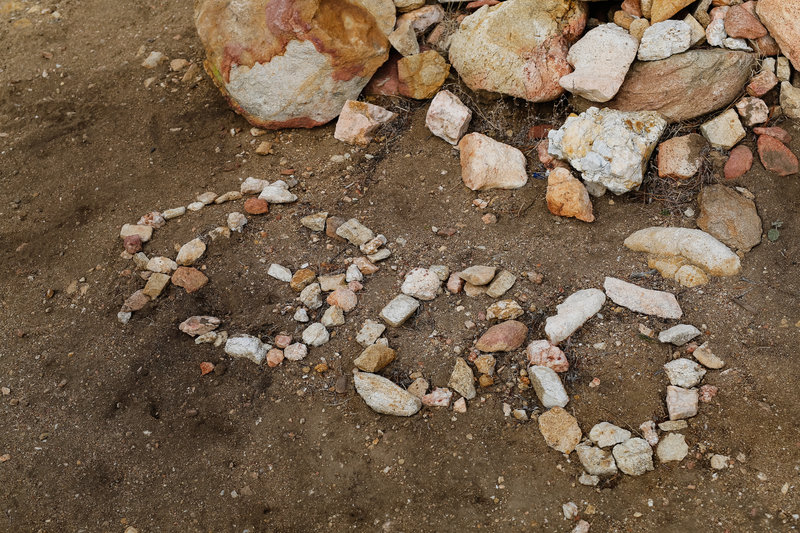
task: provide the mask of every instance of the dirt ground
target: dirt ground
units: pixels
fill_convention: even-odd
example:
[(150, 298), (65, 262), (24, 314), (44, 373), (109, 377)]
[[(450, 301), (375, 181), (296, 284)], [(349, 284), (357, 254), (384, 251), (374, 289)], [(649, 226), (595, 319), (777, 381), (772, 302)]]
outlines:
[[(523, 315), (532, 339), (543, 337), (543, 320), (564, 297), (579, 289), (602, 286), (605, 275), (623, 278), (648, 270), (643, 256), (621, 245), (631, 231), (652, 225), (694, 226), (695, 202), (651, 201), (645, 192), (594, 200), (595, 224), (555, 218), (545, 209), (545, 181), (533, 179), (519, 191), (475, 194), (462, 186), (457, 152), (424, 128), (425, 103), (381, 101), (402, 115), (383, 140), (358, 150), (334, 140), (332, 125), (309, 131), (282, 131), (254, 140), (245, 121), (230, 111), (207, 77), (185, 83), (164, 64), (152, 71), (141, 67), (140, 47), (199, 63), (203, 55), (191, 22), (192, 2), (57, 0), (44, 4), (0, 2), (0, 385), (11, 391), (0, 398), (0, 453), (11, 457), (0, 465), (0, 531), (151, 531), (571, 531), (560, 506), (572, 500), (595, 532), (790, 531), (800, 523), (800, 405), (798, 401), (800, 330), (800, 178), (775, 178), (758, 164), (737, 184), (753, 191), (766, 233), (772, 222), (783, 221), (779, 240), (763, 242), (744, 257), (742, 275), (689, 290), (653, 275), (634, 280), (641, 285), (675, 292), (686, 314), (682, 322), (696, 324), (727, 367), (706, 377), (720, 392), (684, 430), (691, 456), (639, 477), (619, 476), (592, 488), (577, 484), (581, 464), (546, 447), (535, 423), (503, 417), (503, 401), (534, 415), (540, 410), (534, 392), (516, 387), (523, 353), (499, 356), (496, 385), (481, 390), (466, 414), (427, 409), (408, 420), (378, 415), (365, 405), (350, 383), (344, 394), (334, 392), (336, 378), (349, 375), (360, 349), (353, 337), (398, 291), (403, 272), (414, 266), (494, 264), (521, 276), (509, 295), (534, 310)], [(211, 314), (222, 318), (227, 331), (271, 337), (283, 330), (297, 336), (302, 330), (287, 309), (295, 296), (287, 285), (265, 275), (270, 262), (340, 272), (353, 249), (302, 229), (298, 218), (319, 210), (359, 219), (392, 242), (393, 255), (366, 284), (358, 305), (328, 343), (299, 364), (287, 361), (276, 369), (226, 357), (220, 348), (196, 344), (176, 328), (188, 315)], [(185, 205), (201, 192), (236, 190), (247, 175), (274, 181), (287, 168), (296, 169), (298, 202), (250, 219), (243, 233), (211, 244), (202, 262), (211, 283), (194, 295), (174, 288), (123, 326), (115, 318), (123, 299), (144, 284), (120, 255), (119, 227), (152, 210)], [(568, 406), (585, 432), (604, 419), (636, 431), (641, 421), (666, 419), (664, 365), (673, 350), (639, 334), (639, 323), (658, 331), (672, 324), (608, 305), (569, 340)], [(464, 355), (488, 323), (477, 318), (491, 300), (447, 295), (425, 303), (415, 318), (387, 334), (399, 357), (383, 374), (405, 386), (417, 370), (437, 386), (445, 386), (459, 347)], [(157, 231), (145, 252), (174, 256), (174, 247), (220, 224), (242, 201), (187, 214)], [(547, 108), (503, 101), (485, 105), (488, 115), (475, 124), (502, 140), (507, 128), (516, 145)], [(710, 453), (728, 454), (735, 464), (725, 471), (711, 470)], [(274, 142), (274, 155), (257, 156), (254, 147), (263, 139)], [(792, 150), (800, 154), (800, 126), (783, 122), (794, 138)], [(533, 285), (521, 274), (534, 269), (544, 274), (544, 284)], [(201, 361), (218, 363), (217, 372), (200, 377)], [(484, 211), (471, 205), (476, 197), (491, 201)], [(456, 229), (451, 237), (436, 234), (431, 227)], [(481, 222), (486, 212), (497, 214), (496, 225)], [(322, 360), (331, 368), (322, 375), (312, 370)], [(532, 171), (543, 169), (530, 157)]]

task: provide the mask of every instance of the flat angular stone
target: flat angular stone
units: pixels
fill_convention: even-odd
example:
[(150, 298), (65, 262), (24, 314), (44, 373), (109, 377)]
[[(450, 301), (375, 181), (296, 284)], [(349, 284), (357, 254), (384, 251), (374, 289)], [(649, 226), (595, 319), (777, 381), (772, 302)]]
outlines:
[(658, 457), (660, 462), (681, 462), (688, 454), (689, 448), (685, 441), (685, 437), (681, 434), (673, 433), (669, 433), (661, 439), (656, 451)]
[(497, 141), (480, 133), (471, 133), (466, 135), (459, 141), (458, 146), (460, 153), (462, 180), (467, 187), (474, 191), (494, 189), (517, 189), (527, 184), (526, 160), (521, 151), (509, 145)]
[(618, 470), (613, 456), (611, 450), (604, 450), (594, 446), (581, 444), (574, 448), (583, 467), (588, 474), (596, 476), (612, 476), (617, 474)]
[(312, 283), (303, 289), (300, 294), (299, 299), (304, 305), (310, 309), (318, 309), (323, 305), (322, 296), (322, 292), (319, 283)]
[(702, 268), (712, 276), (730, 276), (738, 274), (741, 268), (740, 258), (726, 246), (709, 234), (700, 230), (671, 227), (651, 227), (634, 232), (624, 242), (625, 246), (634, 251), (670, 256), (679, 256)]
[[(603, 106), (624, 111), (655, 111), (671, 123), (697, 118), (727, 106), (741, 95), (741, 89), (747, 82), (756, 61), (755, 55), (743, 52), (715, 49), (690, 50), (659, 61), (634, 62), (616, 96)], [(580, 111), (589, 107), (593, 104), (585, 100), (575, 99), (575, 105)]]
[(730, 150), (745, 137), (746, 133), (735, 110), (729, 109), (720, 115), (701, 125), (700, 130), (703, 135), (713, 147)]
[(724, 167), (724, 175), (726, 180), (732, 180), (740, 178), (746, 174), (751, 169), (753, 161), (753, 154), (749, 147), (742, 145), (738, 145), (730, 151), (729, 158)]
[(555, 406), (539, 416), (538, 421), (539, 428), (548, 446), (562, 453), (567, 454), (571, 453), (576, 447), (581, 439), (582, 433), (576, 419), (561, 407)]
[(289, 269), (278, 264), (273, 263), (270, 266), (267, 273), (270, 276), (280, 281), (288, 283), (292, 281), (293, 277), (292, 273)]
[(132, 235), (136, 235), (140, 237), (142, 243), (147, 242), (151, 239), (154, 227), (146, 225), (140, 225), (126, 224), (122, 226), (120, 233), (120, 238), (124, 239)]
[(303, 342), (308, 345), (316, 347), (320, 346), (326, 343), (330, 340), (330, 336), (324, 325), (320, 323), (313, 323), (305, 329), (302, 334)]
[(755, 203), (733, 189), (722, 185), (712, 185), (703, 188), (697, 199), (700, 208), (700, 212), (696, 222), (699, 228), (707, 232), (728, 246), (746, 253), (761, 242), (762, 230), (762, 221), (757, 212)]
[(193, 337), (211, 332), (216, 329), (221, 324), (221, 320), (219, 318), (211, 316), (191, 316), (179, 325), (179, 329), (183, 332)]
[(300, 219), (301, 224), (312, 231), (320, 232), (325, 230), (326, 221), (328, 217), (328, 212), (318, 212), (304, 217)]
[(344, 313), (342, 309), (334, 305), (330, 307), (324, 312), (322, 317), (320, 321), (325, 328), (336, 327), (342, 325), (345, 323)]
[(266, 180), (249, 177), (242, 182), (240, 189), (241, 194), (258, 194), (262, 191), (265, 186), (269, 185), (269, 182)]
[(774, 37), (780, 47), (781, 52), (790, 60), (796, 70), (800, 70), (800, 26), (798, 22), (800, 18), (800, 0), (761, 0), (756, 3), (756, 12), (760, 20), (769, 31), (770, 35)]
[(148, 271), (166, 274), (170, 274), (179, 267), (176, 262), (166, 257), (154, 257), (149, 259), (146, 268)]
[(396, 354), (395, 350), (380, 344), (371, 344), (354, 360), (354, 364), (361, 370), (367, 372), (377, 372), (381, 370), (395, 359)]
[(638, 438), (633, 438), (615, 446), (612, 451), (614, 457), (616, 461), (617, 466), (623, 473), (634, 476), (638, 476), (654, 469), (652, 459), (653, 452), (651, 447), (644, 439)]
[(326, 301), (329, 305), (338, 307), (345, 313), (352, 311), (358, 304), (357, 294), (348, 288), (339, 287), (326, 297)]
[(416, 311), (420, 305), (419, 301), (407, 295), (400, 294), (385, 306), (380, 313), (380, 318), (384, 320), (389, 325), (395, 327), (399, 327), (409, 319)]
[(604, 292), (598, 289), (584, 289), (572, 294), (563, 302), (556, 306), (557, 315), (546, 318), (545, 332), (549, 341), (553, 344), (558, 344), (567, 338), (600, 310), (605, 302), (606, 296)]
[(420, 398), (424, 406), (431, 407), (449, 407), (453, 395), (452, 391), (446, 388), (441, 388), (437, 387), (430, 393), (423, 396)]
[(348, 240), (352, 245), (359, 246), (373, 239), (376, 235), (371, 230), (352, 217), (336, 229), (336, 235)]
[(659, 144), (657, 161), (658, 165), (658, 172), (660, 177), (667, 177), (675, 179), (688, 179), (694, 176), (700, 169), (703, 163), (703, 152), (708, 143), (701, 135), (693, 133), (683, 136), (672, 138)]
[(693, 389), (687, 389), (671, 385), (667, 387), (667, 394), (666, 401), (670, 420), (679, 420), (692, 417), (696, 415), (698, 411), (698, 401), (699, 403), (698, 391)]
[(760, 160), (765, 169), (780, 176), (787, 176), (797, 174), (800, 169), (800, 163), (797, 158), (787, 146), (774, 137), (767, 135), (763, 135), (758, 138), (757, 145)]
[(385, 330), (387, 328), (383, 324), (367, 319), (358, 333), (356, 337), (356, 342), (361, 345), (366, 347), (375, 343)]
[(295, 343), (288, 346), (284, 349), (284, 354), (285, 358), (294, 361), (298, 361), (303, 359), (307, 356), (308, 350), (307, 346), (302, 343)]
[(451, 144), (455, 146), (467, 131), (472, 117), (472, 111), (466, 106), (451, 91), (443, 90), (438, 92), (431, 102), (426, 115), (426, 125), (433, 134)]
[(588, 436), (598, 447), (603, 448), (615, 445), (627, 441), (631, 436), (631, 432), (607, 422), (601, 422), (592, 427)]
[(674, 295), (670, 293), (641, 288), (635, 285), (616, 278), (606, 277), (604, 284), (606, 295), (616, 304), (627, 308), (633, 311), (662, 318), (677, 319), (681, 317), (683, 313)]
[(292, 276), (290, 282), (290, 288), (296, 292), (300, 292), (316, 280), (316, 274), (312, 269), (304, 268), (296, 271)]
[(341, 288), (346, 288), (345, 274), (335, 274), (333, 275), (319, 276), (317, 280), (320, 286), (321, 292), (329, 292), (334, 291)]
[(153, 300), (159, 296), (170, 282), (170, 276), (162, 273), (154, 273), (149, 277), (145, 286), (142, 290), (142, 293)]
[(422, 405), (421, 400), (387, 379), (375, 374), (355, 371), (353, 375), (356, 391), (362, 397), (369, 407), (378, 413), (397, 416), (411, 416), (419, 411)]
[(476, 396), (476, 392), (474, 384), (474, 375), (471, 368), (462, 358), (457, 358), (456, 362), (447, 385), (468, 400), (472, 399)]
[(558, 376), (554, 370), (550, 368), (542, 366), (530, 366), (528, 371), (531, 382), (540, 402), (546, 408), (557, 407), (565, 407), (569, 401), (569, 398)]
[(382, 125), (389, 122), (395, 118), (396, 114), (379, 106), (360, 101), (348, 100), (343, 107), (339, 116), (334, 133), (334, 138), (343, 142), (359, 146), (367, 146), (371, 141), (373, 136)]
[(759, 98), (745, 97), (736, 103), (736, 108), (745, 126), (750, 127), (767, 122), (769, 119), (769, 109), (765, 102)]
[(192, 293), (198, 290), (207, 284), (209, 280), (207, 276), (197, 269), (192, 267), (187, 267), (181, 266), (174, 272), (171, 278), (172, 284), (183, 288), (188, 293)]
[(680, 324), (666, 330), (660, 332), (658, 336), (658, 340), (663, 343), (670, 343), (677, 346), (682, 346), (702, 333), (695, 326), (686, 324)]

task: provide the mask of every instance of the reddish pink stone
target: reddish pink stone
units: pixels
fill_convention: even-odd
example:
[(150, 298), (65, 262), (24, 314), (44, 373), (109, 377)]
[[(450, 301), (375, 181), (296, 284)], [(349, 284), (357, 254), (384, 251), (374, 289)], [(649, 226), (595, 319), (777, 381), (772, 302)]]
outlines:
[(142, 250), (142, 241), (139, 235), (134, 234), (125, 237), (123, 241), (123, 245), (126, 252), (133, 255)]
[(527, 326), (520, 322), (514, 320), (510, 320), (491, 327), (477, 342), (475, 347), (482, 352), (504, 352), (516, 350), (524, 343), (528, 330)]
[(449, 388), (435, 388), (431, 393), (424, 395), (421, 399), (423, 405), (430, 407), (448, 407), (454, 393)]
[(282, 350), (275, 348), (271, 348), (267, 353), (266, 359), (269, 367), (275, 367), (281, 364), (284, 359), (284, 354)]
[(758, 139), (757, 144), (760, 159), (765, 169), (781, 176), (786, 176), (794, 174), (799, 171), (799, 164), (798, 159), (787, 146), (774, 137), (767, 135), (761, 135)]
[(569, 166), (564, 162), (555, 158), (548, 153), (549, 145), (549, 139), (543, 139), (537, 146), (537, 152), (539, 160), (546, 168), (551, 170), (558, 167), (569, 168)]
[(710, 403), (715, 396), (716, 396), (718, 392), (718, 387), (711, 385), (703, 385), (700, 389), (699, 397), (700, 401), (706, 403)]
[(269, 204), (266, 200), (259, 198), (253, 197), (247, 199), (244, 204), (244, 208), (245, 212), (252, 215), (256, 215), (265, 214), (269, 212)]
[(725, 30), (729, 37), (751, 39), (756, 39), (767, 35), (767, 30), (751, 12), (748, 8), (742, 5), (738, 5), (730, 7), (725, 18)]
[(775, 74), (768, 70), (764, 70), (752, 78), (752, 79), (747, 86), (747, 93), (751, 95), (751, 96), (760, 97), (767, 93), (778, 84), (779, 80)]
[(184, 288), (188, 294), (197, 291), (208, 283), (208, 278), (196, 268), (180, 266), (172, 276), (171, 280), (174, 285)]
[(569, 368), (569, 363), (565, 355), (561, 349), (556, 346), (551, 345), (548, 340), (538, 340), (530, 343), (527, 348), (526, 351), (530, 365), (545, 366), (552, 369), (556, 372), (566, 372)]
[(328, 296), (326, 300), (329, 305), (336, 306), (346, 312), (352, 311), (357, 306), (358, 300), (355, 292), (347, 288), (339, 288), (334, 291)]
[(724, 174), (725, 178), (731, 180), (739, 178), (749, 171), (753, 162), (753, 155), (750, 149), (746, 146), (742, 145), (738, 145), (730, 152), (730, 156), (724, 167)]
[(641, 8), (641, 4), (640, 0), (624, 0), (622, 3), (621, 8), (623, 11), (635, 17), (642, 17), (643, 15)]
[(137, 311), (141, 309), (150, 301), (150, 297), (144, 294), (142, 290), (138, 290), (125, 300), (121, 309), (122, 312), (133, 312)]
[(446, 287), (448, 291), (452, 294), (456, 294), (460, 293), (462, 289), (464, 284), (464, 280), (460, 278), (457, 274), (451, 274), (447, 282)]
[(774, 137), (782, 142), (787, 145), (791, 142), (792, 138), (790, 134), (784, 129), (780, 127), (772, 126), (774, 127), (754, 127), (753, 132), (758, 135), (768, 135)]
[(275, 338), (275, 346), (281, 349), (285, 348), (292, 343), (292, 337), (288, 335), (277, 335)]

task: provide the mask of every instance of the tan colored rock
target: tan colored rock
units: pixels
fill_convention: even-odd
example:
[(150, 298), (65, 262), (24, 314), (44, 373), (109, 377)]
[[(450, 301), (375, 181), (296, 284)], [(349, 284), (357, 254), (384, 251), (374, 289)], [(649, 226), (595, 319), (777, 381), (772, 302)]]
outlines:
[(571, 453), (576, 447), (582, 438), (582, 433), (576, 419), (561, 407), (553, 407), (538, 417), (539, 428), (548, 446), (562, 453), (567, 454)]
[(448, 76), (450, 67), (442, 56), (433, 49), (417, 54), (407, 56), (400, 59), (397, 64), (398, 72), (398, 90), (401, 95), (416, 99), (425, 99), (432, 98), (440, 88)]
[(698, 201), (700, 213), (696, 221), (699, 228), (710, 234), (728, 246), (745, 253), (761, 242), (762, 228), (762, 222), (757, 212), (755, 203), (731, 188), (721, 185), (712, 185), (704, 188), (698, 196)]
[(493, 189), (517, 189), (527, 184), (526, 161), (521, 151), (511, 146), (499, 142), (479, 133), (471, 133), (464, 136), (459, 143), (462, 178), (465, 185), (473, 191)]
[(720, 115), (702, 124), (700, 130), (703, 135), (714, 148), (731, 149), (745, 137), (746, 133), (735, 110), (729, 109)]
[(668, 19), (693, 2), (695, 0), (653, 0), (650, 13), (650, 17), (651, 23), (657, 23)]
[(495, 6), (485, 6), (464, 19), (452, 39), (449, 51), (450, 61), (464, 82), (472, 89), (503, 93), (535, 102), (552, 101), (564, 92), (558, 81), (572, 70), (566, 60), (569, 47), (583, 32), (587, 15), (585, 3), (577, 0), (507, 0)]
[(337, 121), (334, 137), (343, 142), (360, 146), (366, 146), (370, 143), (375, 132), (384, 124), (394, 119), (398, 115), (379, 106), (360, 101), (348, 100), (343, 107)]
[(362, 371), (375, 373), (380, 371), (394, 360), (396, 356), (396, 351), (382, 344), (372, 344), (362, 351), (359, 357), (354, 360), (354, 364)]
[(738, 256), (722, 243), (708, 233), (695, 229), (668, 227), (651, 227), (634, 232), (624, 242), (625, 246), (634, 251), (645, 252), (650, 254), (670, 256), (679, 256), (700, 267), (713, 276), (730, 276), (738, 274), (741, 268), (741, 262)]
[(687, 135), (673, 138), (663, 142), (659, 146), (657, 159), (659, 176), (677, 179), (688, 179), (694, 176), (699, 170), (703, 162), (703, 151), (707, 146), (707, 142), (701, 135), (693, 133)]
[(591, 201), (585, 186), (577, 179), (573, 177), (571, 172), (565, 168), (556, 168), (549, 172), (546, 197), (547, 205), (550, 212), (558, 216), (573, 217), (585, 222), (591, 222), (595, 220)]
[(396, 6), (392, 0), (355, 0), (355, 2), (363, 7), (373, 15), (380, 30), (386, 35), (392, 32), (395, 26), (396, 20)]
[(421, 400), (387, 379), (375, 374), (355, 371), (353, 375), (356, 391), (364, 400), (370, 408), (379, 413), (398, 416), (410, 416), (418, 412), (422, 405)]
[[(622, 86), (615, 97), (603, 105), (611, 108), (626, 111), (638, 111), (645, 110), (656, 111), (671, 123), (693, 119), (723, 108), (740, 96), (742, 87), (747, 83), (756, 60), (755, 55), (749, 53), (716, 49), (690, 50), (659, 61), (634, 62), (631, 67)], [(575, 104), (579, 110), (587, 109), (592, 103), (576, 99)]]
[(756, 5), (756, 12), (760, 20), (766, 27), (777, 42), (781, 51), (791, 62), (796, 70), (800, 70), (800, 0), (759, 0)]
[(290, 127), (313, 127), (328, 122), (338, 115), (346, 100), (356, 98), (378, 68), (388, 58), (389, 44), (384, 33), (385, 21), (379, 26), (375, 16), (355, 0), (300, 0), (288, 3), (269, 0), (201, 0), (196, 3), (194, 17), (199, 36), (206, 50), (205, 69), (233, 108), (255, 126), (267, 129)]
[(497, 268), (492, 266), (474, 265), (456, 274), (465, 282), (475, 286), (485, 286), (494, 278)]
[(153, 273), (149, 278), (142, 292), (146, 296), (153, 300), (157, 298), (163, 291), (170, 281), (170, 276), (162, 273)]

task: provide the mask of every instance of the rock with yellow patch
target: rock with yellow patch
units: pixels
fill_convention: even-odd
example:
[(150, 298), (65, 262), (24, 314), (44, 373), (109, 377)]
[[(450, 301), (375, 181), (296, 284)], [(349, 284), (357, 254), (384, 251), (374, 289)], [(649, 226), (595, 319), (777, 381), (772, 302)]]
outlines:
[(424, 52), (404, 57), (397, 62), (399, 84), (398, 89), (401, 95), (416, 99), (423, 99), (432, 98), (442, 85), (448, 76), (450, 67), (442, 56), (437, 51), (429, 50)]
[(616, 194), (622, 194), (636, 188), (641, 184), (648, 161), (667, 123), (658, 113), (649, 111), (627, 112), (592, 107), (579, 115), (570, 115), (559, 130), (552, 130), (548, 133), (549, 153), (559, 159), (567, 161), (581, 173), (584, 181), (604, 187)]

